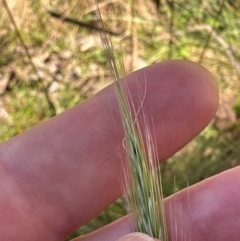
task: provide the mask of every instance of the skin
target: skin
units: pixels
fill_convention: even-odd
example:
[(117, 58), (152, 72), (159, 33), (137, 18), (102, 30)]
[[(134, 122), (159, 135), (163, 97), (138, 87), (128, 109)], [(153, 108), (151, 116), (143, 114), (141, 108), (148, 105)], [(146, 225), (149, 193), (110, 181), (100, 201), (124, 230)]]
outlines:
[[(122, 146), (123, 132), (113, 86), (109, 86), (90, 99), (75, 107), (23, 133), (0, 145), (0, 240), (37, 241), (43, 240), (60, 241), (77, 228), (85, 224), (114, 201), (122, 194), (121, 179), (123, 175), (122, 162), (124, 155)], [(204, 129), (214, 116), (218, 105), (218, 90), (212, 75), (204, 68), (191, 62), (183, 61), (171, 61), (154, 65), (130, 75), (125, 80), (132, 97), (133, 102), (137, 105), (139, 101), (139, 89), (147, 90), (144, 105), (147, 116), (153, 120), (157, 148), (160, 162), (172, 155), (184, 146)], [(170, 197), (165, 200), (166, 211), (170, 240), (189, 240), (196, 241), (204, 240), (209, 241), (240, 240), (240, 191), (240, 168), (234, 168), (204, 181)], [(89, 235), (81, 237), (75, 240), (88, 241), (102, 240), (107, 241), (114, 241), (130, 233), (130, 217), (125, 217)], [(136, 237), (130, 237), (132, 241), (143, 240)], [(129, 240), (129, 236), (121, 239), (125, 241)]]

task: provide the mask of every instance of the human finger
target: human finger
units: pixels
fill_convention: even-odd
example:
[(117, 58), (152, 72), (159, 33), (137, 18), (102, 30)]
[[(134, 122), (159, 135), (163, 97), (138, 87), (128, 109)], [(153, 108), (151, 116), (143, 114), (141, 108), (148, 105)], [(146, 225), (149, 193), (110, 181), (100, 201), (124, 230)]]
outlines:
[[(169, 240), (180, 241), (180, 240), (209, 241), (215, 240), (220, 241), (228, 241), (226, 240), (236, 241), (240, 241), (240, 209), (239, 205), (240, 201), (240, 167), (236, 167), (220, 174), (207, 179), (201, 182), (183, 190), (176, 194), (169, 197), (165, 200), (165, 206), (168, 232), (169, 236)], [(127, 216), (110, 224), (90, 234), (78, 238), (76, 241), (96, 241), (101, 240), (110, 241), (114, 241), (119, 237), (131, 233), (132, 221), (130, 216)]]
[[(123, 153), (122, 143), (123, 133), (120, 116), (113, 86), (110, 86), (83, 103), (48, 121), (23, 133), (0, 146), (1, 166), (4, 166), (0, 171), (5, 183), (7, 195), (2, 196), (0, 210), (2, 220), (1, 231), (17, 236), (19, 231), (27, 230), (27, 241), (32, 234), (36, 240), (36, 233), (41, 233), (44, 237), (39, 236), (39, 241), (48, 237), (53, 241), (56, 234), (63, 237), (92, 218), (105, 208), (122, 194), (122, 185), (119, 181), (122, 177), (122, 161), (119, 157), (119, 153)], [(145, 113), (153, 122), (159, 159), (162, 161), (180, 149), (199, 133), (210, 121), (214, 115), (218, 104), (218, 93), (216, 85), (210, 73), (202, 67), (191, 62), (183, 61), (172, 61), (154, 65), (129, 75), (125, 79), (132, 101), (137, 105), (141, 96), (140, 90), (147, 90), (144, 102)], [(5, 190), (3, 185), (0, 190)], [(14, 224), (14, 230), (10, 227)]]

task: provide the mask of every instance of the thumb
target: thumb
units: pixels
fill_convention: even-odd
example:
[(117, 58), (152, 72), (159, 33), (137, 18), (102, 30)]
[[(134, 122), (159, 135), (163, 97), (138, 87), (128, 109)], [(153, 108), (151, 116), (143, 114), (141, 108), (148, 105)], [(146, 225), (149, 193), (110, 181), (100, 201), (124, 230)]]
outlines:
[(158, 241), (160, 240), (151, 237), (145, 234), (137, 232), (133, 233), (132, 233), (122, 237), (116, 240), (117, 241)]

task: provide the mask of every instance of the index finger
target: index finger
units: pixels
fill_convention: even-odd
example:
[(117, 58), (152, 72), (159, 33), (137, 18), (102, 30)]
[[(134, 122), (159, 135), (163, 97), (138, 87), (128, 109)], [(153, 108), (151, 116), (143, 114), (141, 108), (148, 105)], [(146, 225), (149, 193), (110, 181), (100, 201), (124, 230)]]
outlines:
[[(21, 230), (28, 230), (21, 236), (22, 240), (30, 240), (31, 234), (35, 241), (45, 239), (58, 240), (85, 223), (105, 208), (122, 194), (121, 184), (119, 180), (122, 176), (122, 164), (117, 154), (118, 146), (122, 151), (121, 146), (123, 135), (120, 116), (114, 92), (113, 86), (109, 86), (94, 97), (56, 117), (24, 133), (1, 145), (0, 149), (1, 161), (1, 175), (5, 180), (1, 191), (6, 189), (7, 195), (1, 196), (1, 213), (0, 222), (5, 224), (0, 226), (1, 236), (10, 232), (13, 238)], [(212, 76), (205, 69), (194, 63), (183, 61), (172, 61), (154, 65), (125, 77), (132, 100), (135, 102), (139, 101), (139, 93), (136, 82), (140, 88), (145, 89), (145, 74), (147, 79), (146, 88), (147, 92), (144, 104), (147, 116), (153, 119), (155, 135), (159, 137), (156, 144), (161, 162), (184, 146), (193, 138), (208, 124), (215, 113), (218, 103), (218, 95), (217, 88)], [(9, 187), (4, 189), (4, 185)]]

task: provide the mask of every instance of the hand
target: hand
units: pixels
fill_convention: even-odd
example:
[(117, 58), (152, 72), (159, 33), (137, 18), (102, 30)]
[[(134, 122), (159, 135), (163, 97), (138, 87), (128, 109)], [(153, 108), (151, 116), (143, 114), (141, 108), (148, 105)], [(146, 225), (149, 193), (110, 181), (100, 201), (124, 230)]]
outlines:
[[(75, 229), (86, 223), (119, 197), (122, 193), (121, 184), (119, 180), (122, 176), (122, 164), (117, 152), (118, 148), (122, 146), (123, 133), (113, 86), (109, 86), (90, 99), (58, 116), (15, 137), (0, 145), (0, 240), (37, 241), (47, 240), (52, 241), (61, 241)], [(180, 149), (199, 133), (210, 122), (216, 111), (218, 103), (218, 91), (212, 76), (204, 69), (196, 64), (184, 61), (172, 61), (151, 66), (145, 69), (147, 80), (147, 93), (144, 104), (148, 115), (154, 122), (160, 161), (164, 160)], [(200, 240), (240, 240), (240, 191), (240, 168), (235, 168), (206, 180), (166, 199), (165, 201), (170, 240)], [(92, 241), (100, 240), (109, 241), (114, 241), (130, 232), (128, 216), (118, 221), (92, 234), (78, 238), (77, 240)], [(133, 101), (139, 101), (139, 95), (136, 82), (145, 89), (145, 73), (141, 70), (126, 77)], [(135, 236), (135, 241), (140, 240)], [(121, 240), (130, 240), (126, 238)]]

